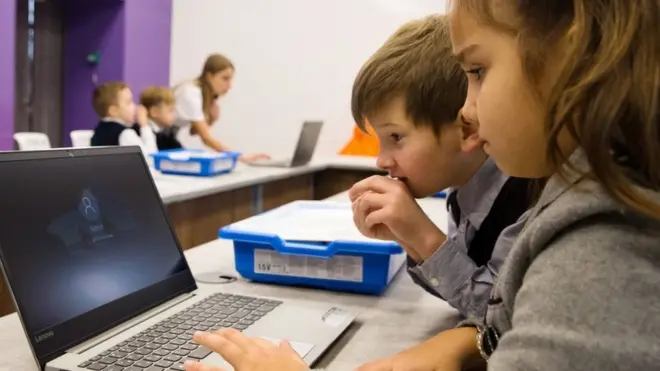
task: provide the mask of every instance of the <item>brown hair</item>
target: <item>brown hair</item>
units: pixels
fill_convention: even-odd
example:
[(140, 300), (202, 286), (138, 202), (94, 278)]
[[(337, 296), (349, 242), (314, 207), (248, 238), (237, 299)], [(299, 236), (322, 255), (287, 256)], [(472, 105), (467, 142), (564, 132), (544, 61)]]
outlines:
[(118, 104), (118, 96), (121, 91), (128, 88), (127, 84), (123, 82), (106, 82), (96, 87), (93, 92), (92, 97), (92, 105), (96, 114), (100, 117), (104, 117), (108, 115), (108, 111), (111, 106)]
[(405, 98), (406, 112), (414, 125), (430, 126), (437, 135), (442, 125), (455, 121), (466, 99), (467, 81), (465, 76), (452, 53), (447, 17), (439, 15), (432, 15), (424, 18), (406, 23), (389, 38), (362, 67), (355, 80), (352, 93), (352, 114), (358, 126), (365, 132), (366, 118), (373, 114), (396, 98)]
[(150, 86), (145, 89), (141, 94), (140, 99), (140, 104), (149, 109), (158, 106), (162, 104), (169, 105), (175, 105), (175, 97), (171, 89), (161, 86)]
[(212, 75), (223, 71), (227, 69), (235, 70), (233, 63), (226, 57), (220, 54), (213, 54), (208, 56), (205, 62), (200, 76), (196, 79), (196, 83), (201, 87), (203, 100), (203, 109), (208, 125), (212, 124), (211, 119), (210, 110), (214, 100), (218, 97), (207, 80), (207, 75)]
[(509, 0), (504, 12), (513, 10), (513, 23), (501, 18), (499, 8), (486, 0), (452, 0), (457, 9), (466, 10), (480, 21), (517, 37), (524, 70), (531, 84), (537, 86), (546, 67), (547, 56), (561, 43), (565, 58), (560, 63), (561, 72), (548, 99), (546, 126), (548, 137), (548, 159), (557, 168), (566, 163), (568, 154), (561, 151), (558, 141), (559, 132), (567, 132), (584, 151), (591, 167), (591, 172), (586, 175), (597, 181), (616, 199), (635, 210), (660, 220), (660, 205), (649, 200), (636, 188), (637, 184), (656, 190), (660, 189), (660, 2), (656, 0)]

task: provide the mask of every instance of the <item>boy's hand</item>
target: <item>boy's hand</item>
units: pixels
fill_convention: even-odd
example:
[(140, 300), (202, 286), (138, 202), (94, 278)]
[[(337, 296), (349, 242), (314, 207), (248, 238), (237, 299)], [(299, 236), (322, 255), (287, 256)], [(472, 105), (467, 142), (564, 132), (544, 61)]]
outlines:
[(136, 109), (136, 120), (140, 126), (147, 126), (149, 122), (148, 113), (148, 111), (146, 107), (142, 105), (138, 105)]
[[(217, 353), (237, 371), (309, 371), (308, 367), (292, 347), (286, 342), (276, 345), (266, 340), (255, 338), (249, 338), (237, 330), (231, 329), (224, 329), (215, 333), (201, 332), (194, 335), (194, 341)], [(221, 368), (203, 365), (192, 361), (185, 364), (186, 371), (222, 371)]]
[(423, 212), (403, 182), (382, 176), (373, 176), (355, 184), (349, 191), (349, 197), (352, 203), (354, 222), (361, 233), (368, 237), (386, 240), (392, 240), (400, 244), (412, 258), (418, 261), (427, 259), (442, 245), (446, 237)]

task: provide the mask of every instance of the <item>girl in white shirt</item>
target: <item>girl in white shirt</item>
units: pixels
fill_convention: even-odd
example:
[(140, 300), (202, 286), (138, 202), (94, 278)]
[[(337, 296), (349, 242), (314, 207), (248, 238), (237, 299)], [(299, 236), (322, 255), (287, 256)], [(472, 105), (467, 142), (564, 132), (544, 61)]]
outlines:
[[(213, 54), (207, 58), (200, 76), (193, 80), (183, 83), (175, 88), (177, 120), (174, 125), (178, 128), (189, 128), (191, 134), (199, 135), (204, 144), (217, 152), (230, 151), (229, 147), (213, 136), (209, 127), (219, 118), (219, 105), (217, 100), (228, 92), (231, 86), (235, 68), (229, 59), (219, 54)], [(259, 153), (255, 154), (243, 154), (240, 159), (245, 162), (249, 162), (262, 158), (268, 158), (268, 155)]]

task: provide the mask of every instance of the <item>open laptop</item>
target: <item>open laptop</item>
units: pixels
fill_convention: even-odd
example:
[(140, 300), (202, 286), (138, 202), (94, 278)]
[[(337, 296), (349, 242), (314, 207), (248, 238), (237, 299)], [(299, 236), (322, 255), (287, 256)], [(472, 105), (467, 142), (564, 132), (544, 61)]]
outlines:
[(265, 159), (254, 161), (249, 165), (258, 166), (281, 167), (294, 167), (306, 165), (310, 162), (314, 153), (323, 124), (323, 121), (305, 121), (302, 126), (297, 144), (293, 156), (289, 158), (281, 158)]
[(193, 343), (190, 336), (197, 330), (212, 330), (223, 327), (234, 327), (250, 335), (274, 341), (289, 339), (296, 350), (311, 365), (340, 335), (354, 319), (354, 315), (339, 308), (324, 305), (301, 306), (266, 298), (223, 294), (208, 288), (198, 288), (170, 224), (141, 151), (138, 147), (104, 147), (96, 148), (0, 153), (0, 173), (11, 174), (11, 181), (0, 182), (0, 255), (3, 271), (34, 355), (42, 370), (102, 370), (106, 371), (161, 370), (182, 370), (185, 359), (200, 359), (204, 363), (227, 367), (219, 356)]

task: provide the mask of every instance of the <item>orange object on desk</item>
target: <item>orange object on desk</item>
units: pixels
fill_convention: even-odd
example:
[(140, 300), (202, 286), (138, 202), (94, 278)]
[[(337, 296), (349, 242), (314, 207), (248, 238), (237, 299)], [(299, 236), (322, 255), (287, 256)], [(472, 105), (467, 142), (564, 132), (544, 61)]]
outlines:
[(367, 125), (367, 129), (369, 134), (365, 133), (355, 125), (353, 132), (352, 138), (339, 152), (340, 155), (367, 156), (377, 157), (379, 153), (379, 141), (372, 128)]

